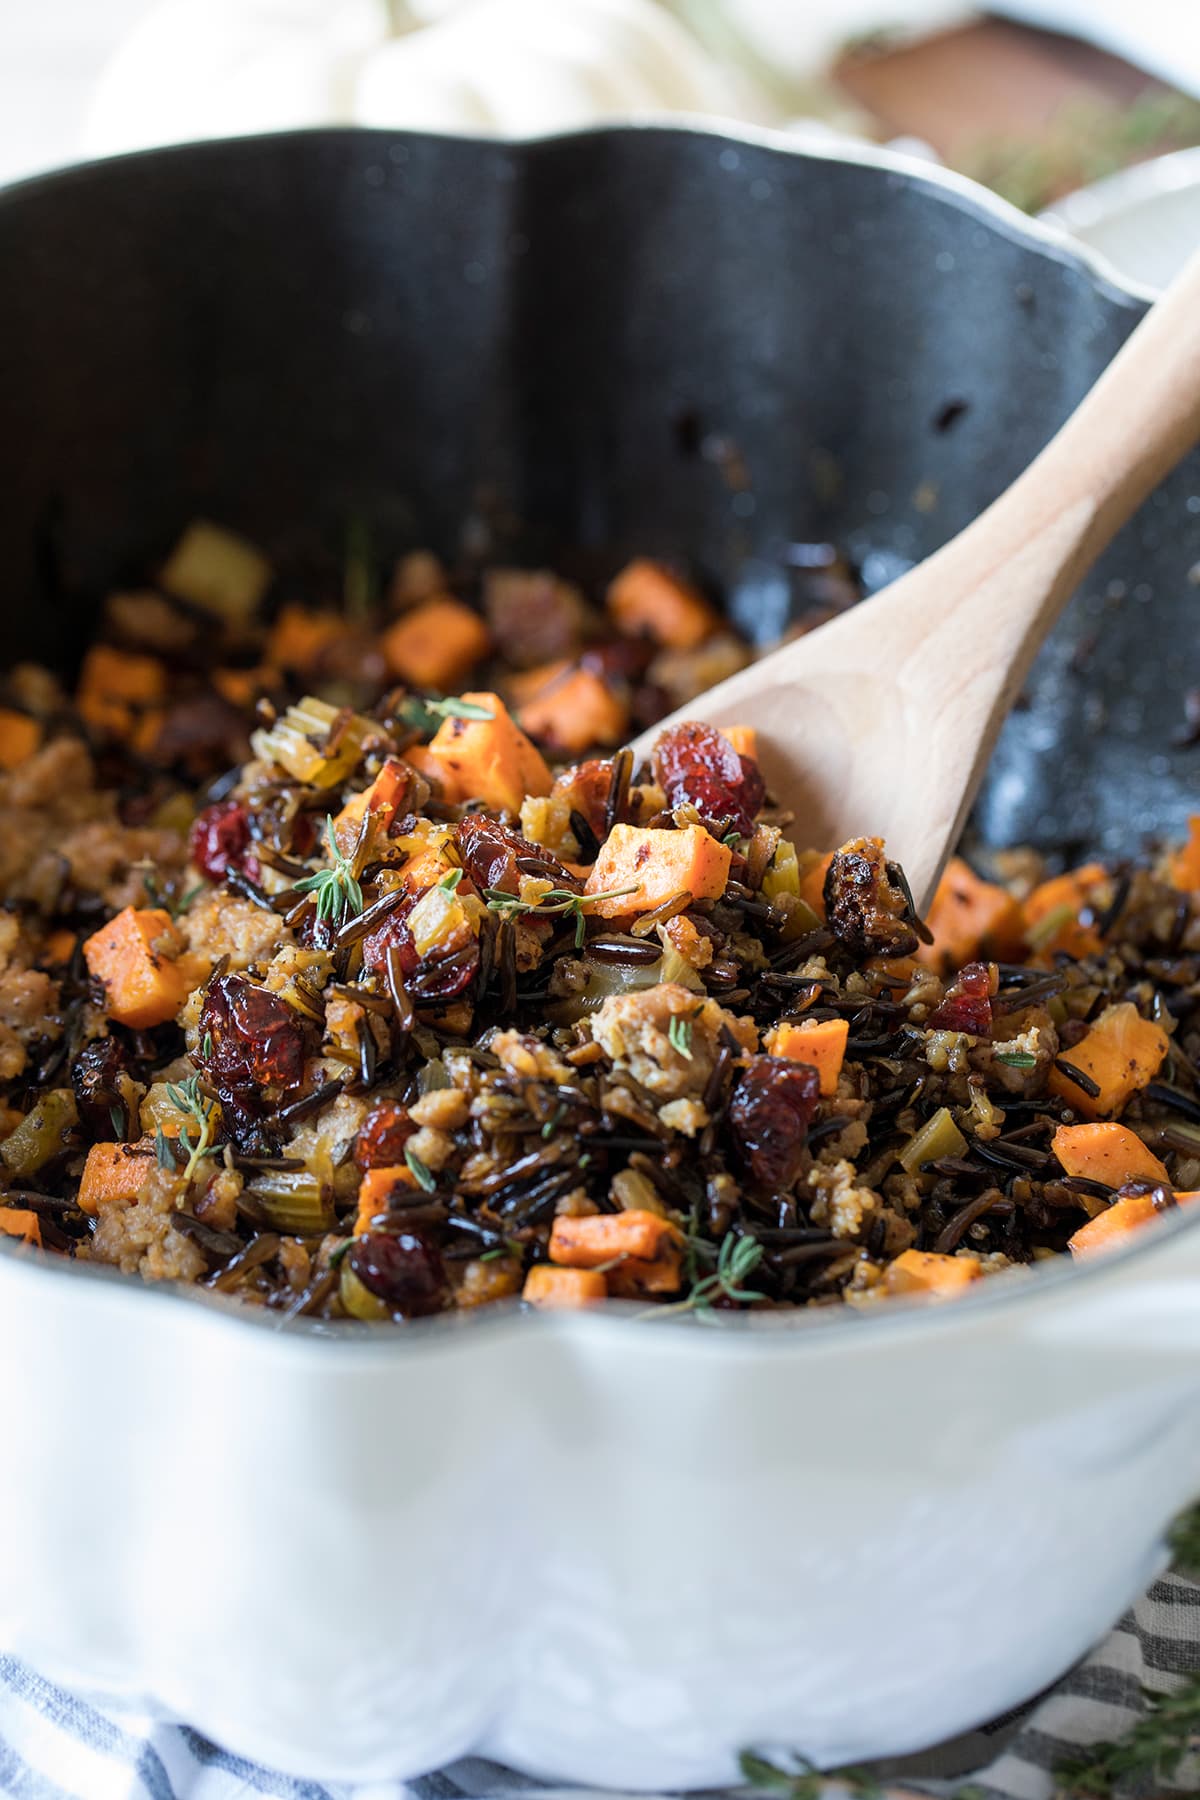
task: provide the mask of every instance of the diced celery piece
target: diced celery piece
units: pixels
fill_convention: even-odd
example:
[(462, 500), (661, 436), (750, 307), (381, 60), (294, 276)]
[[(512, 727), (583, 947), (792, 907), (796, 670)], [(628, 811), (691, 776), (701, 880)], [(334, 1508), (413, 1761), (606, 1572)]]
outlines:
[(365, 742), (373, 728), (370, 721), (357, 714), (352, 715), (339, 734), (337, 744), (330, 753), (325, 750), (325, 741), (338, 715), (338, 708), (311, 696), (307, 696), (292, 707), (268, 730), (255, 731), (251, 740), (255, 755), (266, 761), (277, 763), (298, 780), (323, 788), (331, 788), (344, 782), (359, 762)]
[(963, 1155), (967, 1147), (966, 1141), (948, 1109), (944, 1107), (938, 1110), (913, 1136), (899, 1155), (899, 1161), (909, 1174), (915, 1174), (926, 1164), (947, 1157), (955, 1157)]
[(44, 1094), (29, 1113), (0, 1146), (0, 1157), (9, 1173), (22, 1179), (33, 1174), (64, 1148), (64, 1137), (75, 1125), (78, 1117), (74, 1093), (69, 1089), (57, 1089)]
[(272, 579), (272, 565), (255, 546), (233, 532), (204, 520), (195, 520), (187, 527), (161, 570), (160, 579), (165, 590), (233, 624), (244, 624), (250, 620)]

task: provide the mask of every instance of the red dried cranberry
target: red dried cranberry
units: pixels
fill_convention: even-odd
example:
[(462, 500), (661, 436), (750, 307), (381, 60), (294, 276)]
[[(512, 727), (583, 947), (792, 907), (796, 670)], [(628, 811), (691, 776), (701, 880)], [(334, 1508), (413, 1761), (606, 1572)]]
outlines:
[(209, 880), (220, 883), (231, 868), (242, 869), (255, 881), (260, 876), (257, 860), (247, 854), (252, 840), (249, 817), (245, 806), (237, 800), (229, 799), (206, 807), (196, 818), (191, 828), (189, 847), (192, 860)]
[(548, 880), (572, 892), (581, 891), (582, 884), (553, 854), (483, 814), (473, 814), (465, 817), (456, 827), (456, 842), (465, 870), (480, 891), (491, 889), (518, 895), (522, 875)]
[(657, 652), (654, 642), (648, 637), (618, 639), (611, 642), (589, 646), (580, 657), (581, 666), (608, 681), (639, 682), (645, 675)]
[(613, 759), (592, 758), (565, 770), (555, 782), (554, 792), (567, 798), (571, 807), (579, 812), (587, 822), (598, 839), (605, 837), (607, 804), (613, 777)]
[(350, 1253), (352, 1269), (362, 1283), (396, 1312), (405, 1316), (420, 1316), (441, 1310), (449, 1297), (444, 1266), (438, 1249), (422, 1231), (411, 1229), (395, 1232), (370, 1232), (357, 1239)]
[(895, 866), (886, 862), (882, 840), (864, 837), (849, 841), (833, 856), (825, 878), (823, 893), (828, 925), (840, 942), (856, 954), (864, 956), (897, 957), (910, 954), (918, 946), (918, 935), (908, 921), (909, 901), (899, 882), (891, 879)]
[(395, 1166), (404, 1163), (404, 1145), (417, 1129), (404, 1105), (396, 1100), (379, 1100), (373, 1105), (355, 1139), (354, 1160), (360, 1169)]
[(971, 962), (963, 967), (955, 981), (948, 990), (942, 1002), (928, 1018), (930, 1028), (963, 1032), (982, 1037), (990, 1036), (992, 1028), (991, 986), (989, 966), (981, 962)]
[(820, 1080), (816, 1069), (788, 1059), (755, 1055), (737, 1081), (731, 1098), (728, 1117), (736, 1145), (748, 1163), (753, 1178), (762, 1185), (781, 1192), (791, 1187), (800, 1172), (807, 1131), (820, 1098)]
[(124, 1046), (114, 1035), (92, 1040), (82, 1049), (72, 1068), (71, 1077), (81, 1120), (89, 1136), (96, 1141), (111, 1141), (116, 1135), (112, 1114), (115, 1109), (123, 1119), (127, 1111), (125, 1098), (119, 1085), (119, 1077), (127, 1066), (127, 1054)]
[(363, 963), (368, 970), (386, 975), (389, 949), (397, 950), (402, 978), (410, 985), (411, 998), (418, 1004), (455, 998), (469, 988), (479, 969), (479, 949), (477, 939), (451, 950), (419, 957), (406, 920), (421, 898), (419, 894), (406, 897), (362, 942)]
[(709, 829), (750, 834), (765, 795), (765, 785), (756, 760), (739, 754), (726, 738), (712, 726), (689, 720), (662, 733), (654, 746), (653, 763), (655, 778), (666, 794), (667, 806), (693, 805)]
[(303, 1074), (305, 1055), (305, 1030), (299, 1015), (284, 1000), (239, 974), (226, 974), (209, 984), (200, 1015), (201, 1063), (216, 1082), (236, 1090), (271, 1085), (287, 1088), (297, 1085)]

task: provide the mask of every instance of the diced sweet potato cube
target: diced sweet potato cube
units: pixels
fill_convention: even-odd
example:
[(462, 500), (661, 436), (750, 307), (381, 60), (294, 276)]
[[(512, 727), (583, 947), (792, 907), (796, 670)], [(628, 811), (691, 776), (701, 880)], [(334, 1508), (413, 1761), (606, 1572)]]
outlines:
[(820, 921), (826, 918), (824, 896), (825, 878), (836, 853), (832, 851), (823, 855), (812, 852), (803, 853), (799, 860), (799, 896)]
[(0, 769), (10, 771), (18, 767), (34, 753), (42, 741), (42, 727), (39, 721), (29, 715), (10, 708), (0, 707)]
[[(1084, 1259), (1124, 1247), (1136, 1232), (1155, 1219), (1170, 1215), (1157, 1206), (1151, 1194), (1120, 1197), (1108, 1208), (1091, 1219), (1070, 1238), (1068, 1247), (1075, 1258)], [(1177, 1205), (1188, 1205), (1200, 1199), (1200, 1194), (1193, 1192), (1178, 1192), (1173, 1196)]]
[(19, 1238), (24, 1242), (40, 1248), (42, 1244), (41, 1226), (38, 1214), (32, 1210), (0, 1206), (0, 1235)]
[(603, 1273), (587, 1269), (556, 1267), (546, 1264), (536, 1264), (527, 1274), (522, 1296), (525, 1301), (543, 1308), (573, 1310), (603, 1301), (607, 1296), (607, 1283)]
[(783, 1021), (767, 1034), (764, 1041), (766, 1049), (770, 1055), (796, 1060), (816, 1069), (820, 1079), (821, 1097), (830, 1097), (836, 1094), (849, 1033), (849, 1022), (845, 1018), (807, 1021)]
[(1003, 887), (983, 880), (960, 857), (952, 857), (941, 877), (925, 918), (933, 937), (933, 944), (921, 944), (915, 953), (917, 961), (943, 974), (956, 971), (972, 960), (996, 957), (1005, 960), (1018, 956), (1022, 948), (1023, 916), (1019, 903)]
[(334, 819), (334, 835), (343, 855), (348, 855), (356, 845), (364, 816), (369, 810), (374, 816), (374, 826), (377, 833), (385, 837), (398, 812), (405, 803), (412, 779), (409, 767), (402, 758), (389, 757), (369, 787), (352, 796)]
[(1078, 914), (1090, 905), (1096, 889), (1110, 880), (1102, 864), (1091, 863), (1042, 883), (1026, 898), (1022, 910), (1026, 943), (1043, 958), (1061, 950), (1075, 959), (1098, 953), (1102, 946), (1102, 940), (1093, 925), (1081, 923)]
[(142, 714), (154, 711), (167, 694), (167, 674), (165, 666), (158, 658), (120, 650), (105, 644), (94, 644), (86, 653), (80, 675), (76, 698), (79, 713), (94, 730), (129, 739)]
[(147, 1029), (174, 1017), (191, 991), (208, 975), (208, 960), (185, 951), (184, 941), (169, 916), (163, 909), (136, 909), (130, 905), (84, 942), (84, 954), (90, 975), (104, 986), (108, 1016), (135, 1029)]
[(1176, 849), (1169, 860), (1169, 871), (1172, 884), (1179, 889), (1190, 892), (1200, 891), (1200, 814), (1194, 814), (1188, 819), (1188, 839)]
[(445, 692), (455, 688), (487, 653), (491, 642), (487, 626), (478, 613), (456, 599), (440, 595), (423, 602), (402, 616), (384, 632), (380, 646), (391, 675), (413, 686)]
[(746, 724), (731, 724), (720, 728), (721, 734), (740, 755), (758, 758), (758, 744), (756, 727)]
[(1135, 1180), (1169, 1183), (1166, 1167), (1131, 1129), (1118, 1123), (1105, 1122), (1091, 1124), (1059, 1126), (1050, 1146), (1067, 1176), (1089, 1179), (1114, 1188)]
[(616, 1214), (573, 1219), (562, 1215), (555, 1220), (550, 1242), (550, 1257), (558, 1265), (580, 1268), (605, 1268), (610, 1293), (627, 1297), (648, 1294), (676, 1292), (681, 1282), (682, 1242), (678, 1229), (669, 1221), (651, 1212), (635, 1209)]
[(903, 1252), (888, 1265), (884, 1277), (884, 1288), (890, 1294), (924, 1294), (949, 1297), (960, 1293), (982, 1276), (980, 1260), (974, 1256), (954, 1256), (910, 1249)]
[(700, 593), (661, 564), (648, 559), (637, 559), (626, 566), (611, 583), (607, 596), (608, 609), (618, 629), (627, 636), (648, 636), (664, 647), (681, 650), (692, 650), (717, 629), (721, 620)]
[(266, 644), (266, 655), (269, 664), (279, 669), (306, 674), (314, 668), (325, 649), (345, 632), (345, 623), (341, 616), (329, 610), (315, 611), (294, 603), (288, 603), (281, 608), (269, 631)]
[(521, 706), (518, 716), (521, 727), (562, 754), (579, 754), (594, 745), (612, 747), (622, 742), (629, 730), (629, 710), (626, 701), (596, 673), (583, 667), (566, 672)]
[(510, 716), (501, 698), (493, 692), (464, 693), (462, 700), (490, 712), (489, 719), (446, 717), (428, 748), (431, 761), (441, 778), (444, 797), (449, 804), (462, 804), (475, 799), (491, 810), (518, 813), (525, 796), (549, 794), (553, 776), (540, 752)]
[(717, 899), (726, 891), (732, 851), (699, 825), (673, 830), (617, 824), (606, 839), (586, 883), (587, 894), (613, 896), (595, 901), (588, 911), (597, 917), (620, 918), (650, 911), (683, 890), (688, 890), (694, 899)]
[(416, 1185), (416, 1179), (406, 1164), (370, 1168), (364, 1173), (358, 1196), (358, 1205), (354, 1229), (355, 1236), (370, 1230), (373, 1217), (387, 1212), (391, 1193), (397, 1186), (411, 1188)]
[(1100, 1091), (1094, 1094), (1077, 1085), (1057, 1063), (1051, 1067), (1047, 1080), (1048, 1090), (1067, 1101), (1073, 1109), (1087, 1118), (1098, 1119), (1121, 1111), (1133, 1093), (1152, 1082), (1167, 1054), (1170, 1039), (1158, 1025), (1142, 1017), (1131, 1002), (1123, 1002), (1106, 1008), (1080, 1042), (1063, 1053), (1062, 1059), (1094, 1082)]
[(136, 1199), (143, 1185), (157, 1167), (155, 1147), (148, 1137), (134, 1143), (97, 1143), (89, 1150), (80, 1181), (78, 1204), (83, 1211), (95, 1215), (107, 1205)]

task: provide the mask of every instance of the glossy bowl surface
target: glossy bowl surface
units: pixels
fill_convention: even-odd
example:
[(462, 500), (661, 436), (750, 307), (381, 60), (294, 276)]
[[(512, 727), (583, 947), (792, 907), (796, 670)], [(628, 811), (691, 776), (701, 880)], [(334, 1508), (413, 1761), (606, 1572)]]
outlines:
[[(23, 1536), (0, 1581), (0, 1641), (66, 1681), (143, 1694), (249, 1757), (334, 1781), (408, 1775), (478, 1746), (538, 1774), (644, 1788), (730, 1781), (741, 1746), (776, 1741), (830, 1763), (919, 1747), (1004, 1709), (1058, 1674), (1112, 1621), (1156, 1565), (1163, 1522), (1200, 1484), (1200, 1226), (1181, 1221), (1104, 1266), (996, 1284), (950, 1311), (709, 1328), (626, 1317), (496, 1317), (384, 1334), (291, 1330), (94, 1271), (0, 1253), (0, 1358), (37, 1378), (4, 1383), (0, 1504)], [(636, 550), (684, 558), (726, 594), (738, 623), (767, 638), (788, 621), (808, 544), (847, 544), (876, 585), (944, 540), (1005, 485), (1056, 426), (1134, 325), (1143, 303), (1056, 239), (963, 183), (885, 158), (800, 152), (779, 140), (647, 127), (518, 145), (339, 130), (186, 147), (67, 171), (0, 193), (0, 446), (6, 653), (72, 662), (106, 586), (137, 577), (191, 515), (209, 513), (281, 551), (337, 548), (349, 516), (367, 516), (385, 553), (422, 543), (603, 573)], [(985, 839), (1122, 853), (1184, 820), (1200, 754), (1173, 741), (1196, 670), (1200, 468), (1193, 460), (1142, 509), (1058, 628), (1005, 735), (975, 820)]]

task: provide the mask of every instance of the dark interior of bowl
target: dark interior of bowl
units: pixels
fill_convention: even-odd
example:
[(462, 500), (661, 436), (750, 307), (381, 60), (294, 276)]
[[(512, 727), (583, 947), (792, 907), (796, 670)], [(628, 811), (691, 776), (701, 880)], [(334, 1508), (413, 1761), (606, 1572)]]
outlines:
[[(825, 539), (850, 548), (874, 586), (939, 545), (1007, 484), (1058, 425), (1136, 323), (1141, 305), (990, 206), (925, 177), (689, 131), (630, 128), (523, 146), (339, 130), (188, 147), (69, 170), (0, 194), (0, 391), (4, 412), (0, 529), (5, 655), (71, 660), (105, 587), (144, 574), (188, 517), (206, 513), (283, 552), (340, 539), (349, 516), (368, 518), (378, 544), (548, 560), (601, 573), (634, 551), (678, 558), (723, 592), (740, 626), (768, 638), (787, 621), (803, 546)], [(1183, 743), (1188, 692), (1200, 685), (1200, 463), (1193, 459), (1143, 509), (1087, 583), (1040, 659), (1024, 703), (1009, 721), (976, 815), (986, 841), (1128, 853), (1181, 824), (1200, 775), (1200, 748)]]

